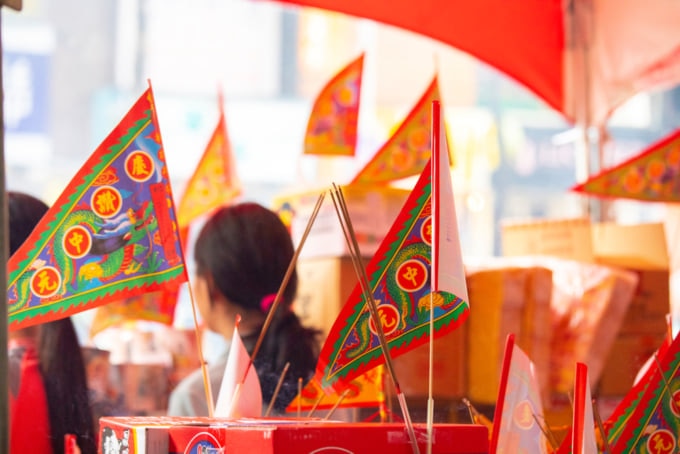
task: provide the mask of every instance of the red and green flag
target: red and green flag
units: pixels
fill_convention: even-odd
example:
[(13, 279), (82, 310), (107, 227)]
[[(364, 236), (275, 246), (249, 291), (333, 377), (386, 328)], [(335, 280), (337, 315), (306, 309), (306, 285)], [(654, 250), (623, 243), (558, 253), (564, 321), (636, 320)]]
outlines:
[(356, 149), (364, 55), (363, 53), (342, 69), (326, 84), (318, 95), (313, 105), (308, 122), (304, 143), (304, 154), (336, 156), (354, 156)]
[(97, 307), (95, 314), (90, 325), (90, 338), (109, 328), (123, 325), (130, 322), (143, 321), (155, 322), (170, 326), (173, 325), (179, 289), (174, 290), (146, 292), (118, 302), (114, 302)]
[(344, 389), (342, 393), (327, 394), (316, 379), (310, 380), (296, 397), (289, 404), (286, 411), (292, 413), (298, 410), (307, 412), (312, 409), (319, 410), (328, 410), (335, 407), (340, 408), (380, 407), (385, 404), (384, 379), (383, 367), (376, 367), (353, 379)]
[[(442, 291), (432, 292), (432, 266), (433, 222), (431, 199), (432, 175), (430, 163), (428, 163), (392, 226), (366, 268), (368, 287), (376, 303), (379, 316), (391, 358), (395, 357), (427, 342), (430, 337), (430, 315), (432, 306), (434, 338), (443, 335), (459, 326), (468, 316), (467, 290), (464, 281), (455, 293), (451, 293), (450, 279), (444, 277)], [(332, 387), (339, 390), (354, 378), (383, 363), (385, 359), (375, 325), (369, 311), (362, 286), (358, 283), (338, 316), (323, 346), (317, 366), (317, 376), (323, 388)], [(455, 263), (442, 263), (441, 267), (450, 267), (455, 270), (462, 270), (462, 256), (453, 257)], [(458, 242), (457, 225), (443, 229)], [(443, 165), (447, 178), (450, 178), (450, 166)], [(442, 247), (450, 247), (451, 241), (442, 241)], [(452, 210), (453, 206), (447, 204), (441, 209)], [(440, 253), (438, 257), (450, 257), (449, 253)], [(452, 201), (452, 196), (444, 198)], [(447, 220), (456, 216), (446, 216)]]
[(440, 101), (440, 95), (437, 77), (435, 76), (421, 97), (395, 132), (364, 167), (359, 171), (352, 181), (352, 184), (387, 184), (393, 181), (417, 175), (421, 173), (430, 159), (432, 146), (431, 142), (430, 127), (432, 123), (431, 105), (433, 101)]
[(659, 358), (663, 357), (670, 346), (673, 338), (670, 334), (664, 338), (664, 340), (662, 344), (638, 374), (638, 378), (630, 390), (624, 397), (614, 410), (608, 419), (603, 423), (609, 445), (615, 444), (628, 423), (633, 413), (637, 407), (654, 375), (657, 366), (656, 362)]
[[(227, 129), (223, 98), (221, 90), (218, 94), (219, 116), (215, 127), (192, 175), (189, 179), (177, 206), (177, 218), (182, 245), (186, 248), (190, 224), (198, 218), (232, 201), (241, 194), (241, 185), (236, 170), (236, 164), (232, 151)], [(91, 337), (108, 328), (133, 321), (151, 321), (172, 326), (180, 289), (166, 289), (162, 291), (150, 292), (97, 308), (90, 330)]]
[(152, 291), (175, 287), (188, 280), (179, 239), (172, 194), (152, 91), (150, 86), (86, 162), (38, 224), (27, 240), (8, 261), (8, 328), (13, 330), (66, 317), (85, 310)]
[(678, 438), (680, 433), (680, 336), (676, 336), (663, 355), (651, 367), (651, 374), (642, 380), (649, 380), (633, 411), (627, 418), (619, 436), (611, 446), (611, 452), (641, 453), (670, 454), (679, 452)]

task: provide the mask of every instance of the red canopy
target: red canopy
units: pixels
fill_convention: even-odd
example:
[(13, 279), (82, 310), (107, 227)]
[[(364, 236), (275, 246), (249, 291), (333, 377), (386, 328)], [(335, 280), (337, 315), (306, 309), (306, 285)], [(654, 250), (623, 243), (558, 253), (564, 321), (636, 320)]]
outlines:
[(410, 0), (278, 0), (288, 3), (325, 9), (374, 20), (425, 35), (467, 52), (502, 71), (524, 85), (571, 121), (586, 124), (603, 125), (615, 107), (639, 91), (674, 83), (680, 80), (680, 3), (661, 0)]

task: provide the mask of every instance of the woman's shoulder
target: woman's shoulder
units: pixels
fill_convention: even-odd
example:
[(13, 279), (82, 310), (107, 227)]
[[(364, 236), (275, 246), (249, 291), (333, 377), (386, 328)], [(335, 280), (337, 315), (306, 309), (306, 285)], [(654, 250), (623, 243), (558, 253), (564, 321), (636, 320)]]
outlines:
[(168, 403), (168, 414), (171, 416), (194, 416), (199, 415), (196, 406), (205, 395), (203, 385), (202, 373), (199, 368), (182, 379), (169, 394)]
[[(182, 379), (169, 394), (168, 411), (169, 415), (188, 416), (202, 415), (204, 409), (207, 416), (207, 409), (203, 370), (199, 368)], [(207, 368), (213, 394), (218, 390), (225, 370), (227, 355), (223, 354), (211, 363)]]

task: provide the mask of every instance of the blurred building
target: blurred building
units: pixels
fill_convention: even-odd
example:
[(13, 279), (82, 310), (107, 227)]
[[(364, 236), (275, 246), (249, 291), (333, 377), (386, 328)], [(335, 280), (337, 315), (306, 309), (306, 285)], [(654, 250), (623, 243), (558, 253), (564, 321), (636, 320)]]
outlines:
[[(523, 87), (467, 54), (424, 37), (384, 25), (339, 14), (269, 2), (198, 0), (189, 4), (175, 0), (102, 0), (93, 3), (82, 0), (24, 0), (23, 12), (5, 11), (3, 25), (7, 180), (10, 188), (28, 190), (49, 200), (55, 198), (84, 161), (151, 81), (154, 91), (175, 194), (179, 196), (217, 121), (217, 90), (224, 91), (228, 130), (245, 190), (244, 197), (266, 203), (283, 190), (349, 180), (391, 135), (435, 75), (440, 85), (454, 158), (454, 181), (465, 254), (474, 255), (499, 254), (498, 223), (503, 218), (574, 216), (583, 211), (583, 201), (567, 191), (575, 181), (579, 139), (564, 120)], [(336, 72), (361, 52), (366, 52), (358, 149), (355, 158), (337, 158), (330, 167), (321, 167), (319, 158), (300, 154), (312, 99)], [(678, 90), (642, 95), (619, 110), (610, 123), (611, 140), (603, 150), (603, 165), (615, 164), (675, 128), (678, 122)], [(659, 209), (651, 205), (616, 203), (615, 214), (630, 220), (656, 218)]]

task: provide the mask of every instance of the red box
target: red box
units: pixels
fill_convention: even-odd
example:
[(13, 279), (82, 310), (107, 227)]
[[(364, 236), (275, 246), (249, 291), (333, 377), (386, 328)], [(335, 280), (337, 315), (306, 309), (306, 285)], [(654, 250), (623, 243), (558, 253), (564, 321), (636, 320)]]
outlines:
[(98, 452), (104, 454), (139, 454), (168, 452), (168, 428), (173, 422), (171, 417), (101, 417), (99, 427), (99, 447)]
[[(352, 423), (301, 419), (246, 419), (143, 417), (129, 418), (108, 417), (100, 419), (100, 432), (102, 443), (99, 450), (103, 454), (118, 454), (125, 451), (111, 450), (117, 443), (111, 436), (122, 438), (127, 430), (129, 454), (190, 454), (226, 452), (252, 452), (260, 454), (303, 454), (307, 453), (330, 454), (373, 454), (377, 452), (402, 453), (406, 454), (413, 452), (405, 426), (400, 423)], [(488, 430), (482, 425), (444, 424), (436, 423), (433, 428), (433, 439), (432, 452), (436, 454), (488, 454)], [(427, 452), (426, 424), (417, 423), (414, 428), (421, 452)]]

